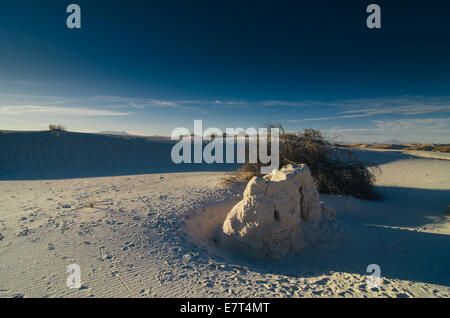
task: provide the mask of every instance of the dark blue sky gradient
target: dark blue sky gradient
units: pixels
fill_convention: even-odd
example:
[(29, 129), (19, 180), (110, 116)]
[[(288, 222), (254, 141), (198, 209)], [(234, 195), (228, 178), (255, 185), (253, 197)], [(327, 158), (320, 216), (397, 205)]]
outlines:
[[(291, 119), (317, 118), (335, 116), (354, 107), (405, 107), (409, 105), (393, 103), (392, 99), (406, 98), (414, 104), (449, 105), (450, 85), (450, 5), (443, 1), (250, 1), (83, 1), (17, 1), (0, 4), (0, 93), (5, 95), (3, 105), (37, 104), (22, 96), (49, 96), (61, 98), (66, 107), (119, 108), (119, 103), (68, 102), (78, 98), (90, 99), (94, 96), (117, 96), (173, 101), (189, 101), (189, 105), (204, 112), (191, 113), (184, 107), (139, 109), (140, 115), (136, 121), (121, 115), (121, 121), (143, 125), (140, 121), (147, 117), (148, 125), (164, 122), (167, 129), (147, 132), (167, 134), (179, 124), (197, 117), (224, 127), (234, 123), (259, 125), (261, 121), (275, 119), (294, 129), (308, 126), (289, 123)], [(333, 127), (365, 127), (374, 120), (389, 120), (418, 119), (448, 118), (448, 110), (425, 114), (392, 114), (379, 118), (357, 118), (350, 122), (321, 122), (326, 126), (318, 127), (318, 121), (311, 122), (309, 126), (326, 129)], [(70, 30), (65, 27), (65, 7), (71, 3), (80, 4), (82, 11), (82, 30)], [(367, 29), (365, 8), (370, 3), (380, 4), (382, 11), (382, 29), (374, 30)], [(267, 100), (284, 102), (274, 107), (262, 107), (257, 104)], [(321, 104), (319, 106), (293, 107), (284, 105), (289, 102)], [(338, 101), (348, 105), (337, 112), (334, 104)]]

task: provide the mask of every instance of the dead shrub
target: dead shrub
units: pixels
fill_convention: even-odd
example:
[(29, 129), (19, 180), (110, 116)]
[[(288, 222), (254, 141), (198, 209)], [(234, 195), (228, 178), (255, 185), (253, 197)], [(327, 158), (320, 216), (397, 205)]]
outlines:
[(49, 124), (49, 130), (52, 131), (65, 131), (66, 129), (65, 127), (61, 125)]
[[(323, 137), (319, 130), (309, 129), (295, 133), (287, 132), (279, 125), (268, 125), (268, 128), (276, 127), (280, 128), (280, 168), (290, 163), (297, 164), (305, 163), (309, 168), (318, 188), (319, 192), (326, 194), (351, 195), (358, 198), (371, 200), (379, 199), (379, 195), (374, 191), (375, 174), (380, 171), (376, 165), (359, 160), (350, 149), (339, 147), (330, 140)], [(237, 182), (246, 181), (250, 180), (254, 176), (260, 176), (261, 163), (245, 163), (236, 171), (230, 174), (223, 180), (224, 184), (228, 186)]]

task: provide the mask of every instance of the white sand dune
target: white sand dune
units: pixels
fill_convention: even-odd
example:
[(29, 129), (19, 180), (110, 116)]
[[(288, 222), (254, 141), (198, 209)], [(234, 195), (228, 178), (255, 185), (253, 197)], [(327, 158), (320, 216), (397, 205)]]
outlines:
[(157, 173), (196, 171), (200, 169), (202, 171), (231, 171), (237, 166), (226, 164), (203, 164), (199, 165), (187, 164), (178, 165), (173, 163), (171, 159), (171, 150), (174, 143), (169, 138), (161, 137), (144, 137), (125, 135), (111, 135), (80, 133), (57, 131), (24, 132), (0, 131), (0, 180), (34, 180), (110, 176)]
[[(446, 212), (450, 197), (450, 161), (420, 158), (394, 152), (359, 151), (360, 156), (380, 164), (383, 174), (378, 177), (377, 186), (383, 197), (382, 201), (366, 201), (348, 197), (321, 195), (322, 200), (337, 210), (336, 222), (325, 225), (333, 227), (334, 235), (316, 240), (299, 253), (283, 261), (255, 261), (223, 251), (210, 239), (218, 224), (224, 220), (229, 207), (240, 198), (238, 192), (225, 189), (219, 183), (225, 172), (197, 172), (169, 173), (173, 167), (166, 160), (166, 153), (159, 148), (148, 152), (133, 136), (99, 136), (103, 138), (118, 138), (118, 143), (137, 143), (121, 156), (120, 148), (101, 155), (103, 141), (95, 135), (85, 135), (97, 143), (87, 150), (83, 146), (69, 143), (57, 163), (46, 158), (55, 150), (47, 148), (39, 133), (31, 133), (25, 140), (9, 139), (8, 143), (1, 136), (0, 216), (0, 297), (298, 297), (450, 297), (450, 282), (448, 272), (450, 268), (450, 217)], [(82, 288), (70, 290), (66, 285), (68, 264), (78, 264), (81, 269)], [(381, 286), (368, 289), (366, 268), (370, 264), (378, 264), (381, 269)], [(142, 154), (149, 167), (143, 165), (134, 166), (137, 154)], [(92, 154), (106, 161), (89, 162)], [(188, 167), (192, 170), (206, 168), (202, 165)], [(72, 165), (65, 161), (76, 155)], [(115, 150), (119, 157), (110, 159)], [(92, 178), (80, 178), (84, 173)], [(121, 176), (104, 177), (115, 173)], [(126, 175), (128, 170), (136, 175)]]

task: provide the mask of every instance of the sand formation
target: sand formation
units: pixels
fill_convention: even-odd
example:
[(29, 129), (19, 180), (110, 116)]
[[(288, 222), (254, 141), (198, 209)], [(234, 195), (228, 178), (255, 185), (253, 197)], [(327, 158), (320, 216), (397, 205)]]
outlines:
[(303, 164), (299, 166), (289, 165), (279, 170), (275, 170), (269, 175), (262, 177), (253, 177), (246, 186), (242, 200), (234, 206), (228, 214), (223, 226), (223, 243), (249, 255), (271, 259), (279, 260), (291, 253), (299, 251), (305, 246), (305, 240), (301, 222), (319, 222), (323, 216), (334, 216), (335, 211), (321, 204), (319, 194), (308, 167)]

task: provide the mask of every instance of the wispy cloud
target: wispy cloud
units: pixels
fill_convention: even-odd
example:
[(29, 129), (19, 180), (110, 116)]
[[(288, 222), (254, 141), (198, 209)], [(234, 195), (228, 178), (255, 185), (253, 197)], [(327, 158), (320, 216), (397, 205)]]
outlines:
[(392, 134), (403, 133), (412, 136), (416, 133), (420, 133), (435, 134), (450, 133), (450, 118), (426, 118), (422, 119), (411, 119), (389, 120), (372, 120), (373, 127), (353, 128), (333, 127), (328, 129), (324, 129), (324, 131), (332, 135), (341, 134), (351, 134), (348, 136), (354, 136), (360, 134), (375, 136), (383, 135), (386, 137), (392, 136)]
[(244, 109), (253, 108), (269, 107), (274, 108), (279, 107), (302, 108), (325, 110), (327, 114), (334, 114), (330, 116), (322, 116), (318, 117), (293, 119), (295, 121), (320, 120), (328, 120), (338, 118), (367, 117), (376, 115), (391, 114), (416, 115), (437, 112), (450, 112), (450, 97), (446, 96), (437, 98), (426, 98), (419, 96), (406, 96), (386, 98), (348, 99), (344, 100), (322, 101), (300, 100), (296, 101), (288, 100), (259, 100), (225, 99), (165, 99), (149, 97), (136, 97), (105, 95), (100, 95), (80, 97), (40, 96), (22, 95), (24, 96), (10, 95), (18, 104), (33, 103), (32, 100), (38, 100), (40, 104), (78, 106), (94, 106), (129, 107), (137, 109), (154, 108), (169, 108), (201, 111), (206, 109), (215, 108), (224, 109), (228, 108), (233, 109), (240, 108)]
[(73, 107), (48, 106), (34, 105), (16, 105), (14, 106), (0, 106), (0, 114), (9, 115), (15, 115), (17, 116), (31, 114), (49, 114), (69, 116), (126, 116), (132, 114), (131, 112), (120, 112), (116, 111), (95, 109), (91, 108)]
[(10, 106), (17, 105), (17, 106), (36, 103), (50, 105), (66, 105), (72, 107), (78, 107), (97, 108), (101, 107), (124, 108), (131, 108), (140, 109), (156, 107), (157, 108), (194, 108), (187, 105), (193, 103), (189, 101), (183, 101), (167, 100), (152, 98), (145, 98), (121, 96), (114, 96), (100, 95), (76, 97), (56, 96), (51, 96), (7, 94), (0, 94), (3, 98), (3, 103), (0, 102), (0, 106)]
[(149, 98), (139, 98), (119, 96), (94, 96), (92, 97), (88, 97), (83, 100), (88, 101), (92, 101), (104, 103), (110, 103), (127, 105), (132, 107), (141, 109), (151, 107), (177, 107), (182, 105), (174, 101), (164, 100)]
[(369, 116), (390, 114), (411, 115), (418, 115), (439, 112), (450, 112), (450, 103), (447, 105), (432, 105), (434, 104), (422, 105), (401, 106), (393, 107), (387, 107), (373, 108), (363, 109), (349, 110), (339, 113), (346, 114), (359, 114), (363, 116)]
[(250, 108), (265, 107), (281, 107), (304, 108), (312, 107), (329, 106), (335, 106), (338, 104), (324, 102), (304, 100), (302, 101), (274, 100), (258, 100), (254, 101), (244, 100), (222, 100), (218, 99), (213, 101), (203, 101), (203, 103), (219, 105), (223, 106), (223, 108), (228, 107), (233, 107), (231, 108), (240, 107)]
[(289, 123), (293, 123), (309, 121), (322, 121), (338, 119), (352, 118), (365, 117), (367, 116), (364, 114), (358, 114), (356, 115), (346, 115), (338, 116), (324, 117), (310, 118), (302, 119), (288, 120)]
[(445, 128), (450, 128), (450, 118), (427, 118), (423, 119), (411, 119), (389, 120), (374, 120), (372, 121), (377, 128), (384, 130), (418, 130), (416, 129), (425, 130), (423, 129), (429, 130), (433, 130)]
[(335, 114), (330, 116), (294, 119), (286, 120), (291, 123), (310, 121), (323, 121), (339, 119), (352, 118), (369, 117), (381, 115), (406, 115), (404, 116), (421, 115), (435, 113), (446, 113), (450, 112), (450, 97), (432, 98), (425, 99), (421, 97), (401, 97), (397, 98), (362, 99), (349, 100), (318, 104), (317, 106), (328, 107), (327, 112)]

